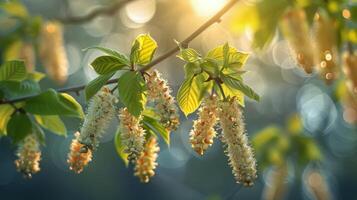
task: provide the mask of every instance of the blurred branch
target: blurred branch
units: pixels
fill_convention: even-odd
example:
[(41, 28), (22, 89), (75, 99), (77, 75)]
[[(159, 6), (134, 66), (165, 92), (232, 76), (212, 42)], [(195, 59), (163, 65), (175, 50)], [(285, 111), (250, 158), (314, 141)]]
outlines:
[[(229, 10), (239, 1), (237, 0), (230, 0), (225, 6), (206, 22), (184, 40), (181, 42), (182, 46), (188, 46), (189, 43), (203, 32), (209, 27), (212, 25), (221, 21), (221, 17)], [(142, 68), (141, 71), (143, 73), (148, 70), (150, 69), (157, 64), (168, 58), (180, 50), (178, 46), (176, 46), (176, 47), (170, 50), (166, 53), (155, 59), (150, 63)], [(86, 85), (85, 84), (83, 85), (66, 88), (59, 89), (56, 91), (61, 92), (73, 92), (77, 93), (82, 90), (85, 89)], [(10, 100), (0, 100), (0, 105), (2, 104), (6, 104), (18, 102), (26, 100), (35, 96), (37, 95), (33, 95), (31, 96), (27, 96)], [(117, 83), (118, 79), (118, 78), (107, 81), (109, 82), (106, 83), (109, 84)], [(121, 3), (126, 2), (126, 3), (131, 1), (133, 0), (127, 0), (125, 1), (121, 1)]]
[(85, 23), (90, 21), (94, 19), (99, 16), (105, 15), (106, 16), (110, 16), (114, 15), (117, 11), (126, 5), (126, 4), (136, 0), (123, 0), (114, 3), (111, 5), (103, 7), (97, 8), (92, 11), (86, 15), (82, 16), (69, 16), (62, 18), (56, 19), (59, 21), (65, 24), (76, 24)]

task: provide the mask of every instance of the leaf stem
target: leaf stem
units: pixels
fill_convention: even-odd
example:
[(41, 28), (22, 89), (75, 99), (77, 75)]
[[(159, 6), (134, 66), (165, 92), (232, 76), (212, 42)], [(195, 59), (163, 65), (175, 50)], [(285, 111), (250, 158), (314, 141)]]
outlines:
[(221, 84), (222, 84), (220, 80), (216, 78), (215, 80), (214, 78), (215, 82), (219, 88), (223, 98), (225, 101), (227, 99)]

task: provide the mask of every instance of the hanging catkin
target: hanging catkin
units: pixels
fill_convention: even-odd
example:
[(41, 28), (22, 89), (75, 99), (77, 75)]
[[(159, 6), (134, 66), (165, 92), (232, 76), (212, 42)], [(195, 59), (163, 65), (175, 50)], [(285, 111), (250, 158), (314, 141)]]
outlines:
[(190, 142), (192, 146), (192, 147), (199, 155), (203, 155), (206, 150), (213, 144), (213, 140), (216, 135), (216, 133), (214, 129), (217, 119), (217, 114), (218, 108), (217, 101), (217, 97), (216, 95), (212, 95), (207, 98), (204, 101), (199, 110), (199, 114), (198, 120), (194, 121), (193, 130), (191, 130), (190, 135)]
[(284, 196), (286, 192), (287, 187), (287, 183), (285, 182), (287, 178), (288, 173), (286, 164), (282, 164), (284, 165), (274, 167), (273, 169), (268, 180), (270, 185), (266, 184), (265, 186), (262, 199), (265, 200), (279, 200), (284, 199)]
[(41, 29), (40, 38), (39, 50), (41, 61), (49, 77), (58, 83), (63, 84), (67, 79), (68, 63), (64, 45), (62, 28), (59, 22), (46, 22)]
[(314, 60), (314, 54), (312, 42), (310, 37), (309, 30), (304, 10), (300, 9), (289, 9), (283, 17), (281, 25), (283, 34), (291, 46), (292, 50), (296, 57), (297, 61), (301, 67), (305, 70), (305, 72), (309, 74), (313, 72)]
[(124, 147), (124, 152), (128, 154), (128, 160), (134, 164), (136, 160), (140, 155), (144, 148), (145, 137), (145, 133), (144, 129), (140, 126), (141, 117), (137, 118), (131, 114), (129, 112), (127, 108), (124, 108), (120, 110), (119, 117), (120, 122), (119, 127), (121, 140)]
[(81, 173), (86, 165), (91, 161), (92, 157), (92, 150), (89, 149), (84, 146), (86, 145), (81, 144), (78, 140), (80, 133), (78, 132), (75, 133), (75, 137), (72, 141), (70, 149), (70, 154), (69, 152), (67, 161), (70, 166), (70, 170), (71, 170), (77, 173)]
[(148, 94), (148, 98), (154, 102), (156, 111), (157, 111), (160, 117), (160, 122), (169, 130), (176, 130), (179, 125), (179, 117), (175, 103), (174, 99), (171, 95), (171, 90), (167, 84), (167, 81), (162, 78), (160, 73), (156, 70), (149, 73), (149, 77), (147, 79)]
[(328, 18), (327, 14), (321, 11), (315, 15), (314, 22), (314, 39), (316, 43), (316, 54), (318, 66), (318, 70), (321, 76), (327, 84), (331, 84), (333, 80), (337, 79), (338, 75), (337, 62), (338, 64), (338, 58), (336, 42), (335, 24), (332, 20)]
[(242, 112), (239, 106), (238, 100), (234, 97), (227, 101), (220, 102), (220, 106), (219, 115), (220, 123), (222, 130), (222, 142), (225, 144), (226, 148), (225, 152), (229, 159), (229, 163), (232, 169), (232, 171), (238, 183), (241, 183), (245, 186), (252, 186), (254, 182), (257, 177), (256, 165), (256, 161), (254, 157), (252, 149), (249, 144), (247, 136), (245, 132), (245, 125), (243, 119)]
[(344, 65), (343, 70), (346, 76), (347, 80), (347, 85), (351, 92), (356, 98), (357, 100), (357, 54), (355, 53), (351, 53), (345, 53), (344, 58)]
[(331, 195), (329, 191), (329, 188), (325, 179), (326, 178), (322, 176), (321, 173), (315, 170), (313, 170), (307, 174), (305, 179), (305, 183), (307, 186), (309, 190), (316, 200), (329, 200), (331, 199)]
[(39, 163), (41, 159), (40, 142), (39, 144), (38, 138), (35, 134), (31, 134), (27, 136), (20, 142), (20, 143), (18, 147), (17, 154), (16, 154), (18, 158), (15, 162), (16, 167), (18, 171), (22, 173), (26, 178), (31, 178), (33, 173), (34, 174), (40, 171), (40, 168)]
[(140, 181), (144, 183), (148, 183), (151, 177), (155, 175), (155, 170), (158, 164), (156, 161), (158, 156), (158, 153), (160, 149), (158, 145), (157, 141), (155, 137), (152, 137), (147, 140), (144, 149), (140, 156), (136, 161), (134, 171), (134, 175), (138, 177), (139, 177)]

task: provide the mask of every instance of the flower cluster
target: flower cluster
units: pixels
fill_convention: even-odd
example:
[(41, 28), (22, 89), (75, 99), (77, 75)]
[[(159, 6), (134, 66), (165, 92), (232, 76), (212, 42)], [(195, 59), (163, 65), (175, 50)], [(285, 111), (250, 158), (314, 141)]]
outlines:
[(193, 130), (191, 130), (190, 137), (190, 142), (192, 146), (192, 147), (199, 155), (203, 155), (206, 150), (213, 144), (213, 140), (216, 135), (216, 133), (214, 129), (214, 125), (216, 124), (217, 118), (218, 105), (217, 104), (217, 96), (215, 95), (211, 95), (210, 97), (206, 98), (204, 102), (201, 106), (199, 110), (199, 116), (198, 120), (194, 121)]
[(350, 90), (357, 99), (357, 55), (356, 53), (352, 54), (353, 53), (349, 53), (344, 55), (344, 65), (343, 70), (347, 78), (348, 79), (347, 84)]
[(229, 100), (220, 102), (220, 109), (218, 115), (220, 119), (220, 124), (223, 132), (222, 135), (222, 142), (225, 143), (226, 148), (225, 152), (229, 158), (229, 163), (232, 168), (233, 173), (238, 183), (242, 183), (246, 186), (252, 186), (256, 177), (257, 179), (256, 161), (254, 157), (252, 149), (249, 144), (247, 136), (245, 132), (245, 125), (243, 121), (242, 111), (239, 106), (238, 100), (234, 97)]
[(48, 22), (43, 25), (40, 35), (40, 43), (39, 51), (41, 60), (46, 70), (48, 75), (59, 84), (63, 84), (67, 79), (68, 63), (63, 40), (63, 33), (62, 28), (60, 24), (56, 22)]
[(91, 150), (86, 148), (85, 145), (81, 144), (78, 140), (80, 133), (78, 132), (75, 133), (75, 137), (72, 141), (70, 149), (70, 153), (68, 155), (68, 159), (67, 161), (70, 166), (70, 170), (71, 170), (77, 173), (81, 173), (86, 165), (91, 161), (92, 157), (92, 152)]
[(145, 132), (140, 123), (141, 119), (142, 118), (137, 118), (131, 114), (130, 113), (127, 108), (124, 108), (120, 110), (119, 117), (120, 121), (119, 128), (121, 140), (124, 147), (124, 152), (128, 154), (128, 160), (134, 164), (137, 159), (141, 153), (144, 149), (145, 136)]
[(318, 68), (322, 78), (324, 79), (326, 83), (330, 84), (334, 80), (337, 78), (337, 62), (336, 64), (338, 58), (337, 54), (336, 39), (336, 35), (333, 22), (324, 15), (324, 13), (317, 13), (315, 16), (315, 23), (314, 23), (316, 46), (316, 53)]
[(16, 167), (19, 172), (23, 173), (23, 175), (27, 178), (31, 178), (33, 173), (34, 174), (40, 171), (40, 168), (39, 163), (41, 159), (40, 142), (39, 144), (38, 138), (35, 134), (31, 134), (27, 136), (21, 141), (21, 142), (18, 147), (17, 154), (18, 159), (15, 162)]
[(312, 40), (309, 35), (309, 31), (305, 12), (301, 9), (290, 9), (284, 16), (282, 22), (282, 30), (292, 49), (295, 55), (300, 66), (304, 69), (306, 73), (312, 73), (314, 65), (314, 50)]
[(171, 95), (171, 90), (167, 84), (166, 79), (165, 81), (162, 77), (161, 79), (161, 75), (157, 70), (153, 70), (149, 75), (147, 79), (148, 95), (149, 100), (151, 100), (155, 103), (155, 107), (160, 117), (160, 122), (169, 130), (176, 130), (179, 124), (179, 116), (177, 112), (177, 108), (175, 104), (174, 98)]
[(156, 137), (152, 137), (147, 140), (144, 149), (139, 158), (137, 159), (136, 164), (134, 170), (134, 175), (138, 177), (139, 177), (140, 181), (146, 183), (148, 183), (151, 177), (155, 175), (154, 171), (158, 165), (156, 161), (158, 156), (158, 153), (160, 149), (158, 145)]

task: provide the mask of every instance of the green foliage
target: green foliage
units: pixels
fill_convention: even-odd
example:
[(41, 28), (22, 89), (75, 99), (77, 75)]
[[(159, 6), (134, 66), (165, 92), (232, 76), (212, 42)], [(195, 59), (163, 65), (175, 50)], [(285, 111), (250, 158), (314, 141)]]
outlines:
[(0, 68), (0, 81), (21, 81), (25, 79), (27, 75), (25, 65), (23, 61), (19, 61), (15, 60), (13, 61), (8, 61), (3, 64)]
[(30, 99), (26, 100), (26, 104), (24, 107), (25, 110), (30, 113), (40, 115), (60, 115), (67, 116), (83, 118), (84, 114), (82, 108), (79, 104), (74, 98), (69, 95), (64, 93), (60, 94), (53, 90), (54, 89), (50, 89)]
[(124, 55), (116, 51), (103, 47), (100, 47), (96, 46), (94, 47), (90, 47), (84, 50), (96, 49), (101, 51), (107, 55), (110, 56), (115, 57), (120, 60), (120, 63), (122, 63), (126, 65), (127, 66), (131, 65), (130, 64), (129, 59)]
[(118, 81), (118, 86), (119, 98), (121, 102), (125, 105), (130, 113), (137, 117), (139, 116), (144, 109), (147, 99), (145, 93), (147, 89), (146, 84), (140, 72), (130, 71), (128, 71), (121, 76)]
[(5, 104), (4, 105), (0, 105), (0, 136), (2, 135), (6, 135), (7, 133), (7, 126), (9, 119), (10, 121), (11, 116), (15, 110), (11, 105)]
[(9, 99), (23, 96), (27, 96), (32, 95), (39, 94), (41, 91), (39, 84), (35, 81), (33, 80), (27, 79), (20, 82), (16, 81), (5, 81), (1, 82), (0, 89), (2, 92), (5, 98)]
[(143, 128), (145, 129), (147, 133), (151, 133), (151, 135), (160, 136), (161, 136), (167, 145), (170, 145), (170, 132), (167, 130), (165, 128), (159, 121), (157, 117), (158, 117), (155, 113), (149, 112), (146, 109), (143, 113), (143, 117), (144, 116), (141, 123), (142, 123)]
[(223, 82), (228, 86), (226, 87), (232, 88), (236, 90), (238, 90), (245, 94), (248, 97), (257, 101), (261, 100), (260, 99), (259, 95), (256, 93), (255, 93), (253, 89), (252, 89), (248, 86), (244, 84), (242, 80), (240, 80), (228, 75), (223, 75), (222, 78)]
[(105, 75), (101, 75), (96, 78), (86, 85), (85, 90), (85, 95), (86, 101), (88, 101), (101, 89), (114, 74), (114, 72), (106, 74)]
[(28, 12), (26, 8), (20, 2), (14, 1), (9, 1), (5, 2), (1, 2), (0, 4), (0, 8), (8, 14), (12, 16), (19, 17), (19, 18), (23, 18), (28, 17)]
[(8, 136), (11, 137), (14, 143), (17, 143), (24, 139), (27, 135), (32, 133), (32, 129), (33, 129), (31, 120), (30, 119), (26, 114), (18, 112), (16, 112), (16, 113), (12, 115), (7, 125), (7, 128)]
[(122, 144), (121, 140), (121, 136), (120, 136), (121, 134), (119, 130), (119, 127), (115, 135), (115, 147), (118, 155), (123, 161), (126, 166), (126, 168), (129, 164), (129, 162), (127, 158), (128, 156), (128, 154), (124, 152), (125, 147)]
[(187, 48), (185, 49), (181, 49), (180, 53), (176, 56), (179, 58), (189, 63), (192, 63), (197, 61), (201, 57), (198, 52), (191, 48)]
[(121, 69), (126, 66), (127, 66), (125, 62), (118, 58), (113, 56), (99, 56), (101, 57), (97, 57), (91, 64), (94, 69), (98, 74), (103, 75), (117, 71)]
[(158, 46), (157, 45), (156, 41), (148, 34), (140, 34), (135, 40), (132, 47), (131, 52), (130, 58), (132, 64), (145, 65), (151, 62), (153, 58), (155, 52)]
[(34, 115), (36, 122), (44, 128), (58, 135), (63, 136), (67, 136), (67, 131), (65, 126), (63, 122), (60, 118), (59, 116), (53, 115), (48, 115), (44, 116), (38, 115)]

